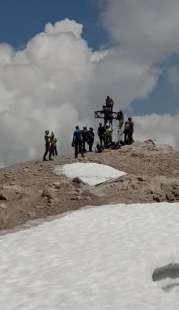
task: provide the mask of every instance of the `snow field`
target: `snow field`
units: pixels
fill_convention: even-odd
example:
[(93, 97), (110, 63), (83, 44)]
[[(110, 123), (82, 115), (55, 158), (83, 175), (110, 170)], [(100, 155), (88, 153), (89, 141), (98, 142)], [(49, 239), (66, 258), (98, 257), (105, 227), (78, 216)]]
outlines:
[(78, 177), (85, 183), (91, 186), (94, 186), (98, 184), (102, 183), (106, 181), (115, 179), (120, 177), (126, 175), (126, 173), (105, 165), (94, 163), (74, 163), (72, 164), (67, 164), (63, 166), (56, 166), (54, 172), (57, 175), (61, 175), (63, 174), (72, 179), (76, 177)]
[(113, 205), (84, 209), (70, 214), (62, 218), (22, 231), (0, 237), (0, 308), (4, 310), (43, 310), (47, 309), (54, 310), (69, 310), (74, 309), (97, 310), (106, 309), (117, 310), (121, 309), (128, 310), (179, 310), (178, 286), (166, 293), (160, 288), (160, 283), (151, 281), (154, 269), (166, 264), (179, 261), (179, 204), (161, 203), (163, 204), (129, 205)]

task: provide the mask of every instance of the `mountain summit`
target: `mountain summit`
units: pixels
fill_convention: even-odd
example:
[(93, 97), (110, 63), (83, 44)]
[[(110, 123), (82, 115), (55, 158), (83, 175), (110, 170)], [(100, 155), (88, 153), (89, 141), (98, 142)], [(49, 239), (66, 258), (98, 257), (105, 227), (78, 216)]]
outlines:
[[(87, 153), (84, 158), (76, 160), (72, 157), (68, 156), (59, 156), (53, 161), (46, 162), (38, 161), (32, 161), (16, 164), (10, 167), (1, 169), (0, 178), (0, 230), (11, 229), (24, 224), (31, 220), (37, 220), (75, 210), (87, 206), (94, 206), (108, 204), (128, 203), (126, 204), (139, 203), (162, 202), (164, 201), (173, 202), (179, 201), (179, 153), (175, 151), (172, 147), (165, 145), (155, 146), (150, 141), (146, 143), (135, 143), (130, 146), (125, 146), (118, 150), (106, 150), (100, 154), (94, 153)], [(124, 172), (124, 175), (117, 178), (108, 180), (92, 186), (84, 182), (78, 175), (73, 178), (69, 178), (62, 173), (61, 175), (55, 175), (55, 168), (61, 166), (78, 162), (103, 164)]]

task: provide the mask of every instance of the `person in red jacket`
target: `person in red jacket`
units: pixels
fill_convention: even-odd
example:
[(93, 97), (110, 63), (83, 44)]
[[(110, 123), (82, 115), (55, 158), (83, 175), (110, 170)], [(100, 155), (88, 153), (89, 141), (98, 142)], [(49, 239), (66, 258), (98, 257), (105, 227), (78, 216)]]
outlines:
[(128, 134), (129, 138), (129, 144), (132, 144), (134, 141), (133, 137), (134, 129), (134, 125), (133, 121), (131, 117), (128, 118), (129, 130), (129, 136)]
[(134, 125), (133, 121), (131, 117), (130, 117), (129, 116), (128, 121), (125, 122), (124, 131), (124, 143), (127, 144), (132, 144), (134, 141), (133, 137), (134, 129)]

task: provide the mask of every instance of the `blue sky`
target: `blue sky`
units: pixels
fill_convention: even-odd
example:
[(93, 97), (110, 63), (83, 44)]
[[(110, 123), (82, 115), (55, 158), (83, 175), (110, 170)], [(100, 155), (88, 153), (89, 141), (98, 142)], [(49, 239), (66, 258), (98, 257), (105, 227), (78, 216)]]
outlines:
[(32, 37), (43, 30), (46, 23), (51, 22), (55, 22), (66, 18), (73, 19), (84, 25), (84, 33), (83, 35), (91, 47), (98, 48), (99, 46), (108, 44), (108, 36), (100, 22), (97, 1), (93, 0), (29, 0), (0, 0), (0, 41), (9, 43), (18, 49), (24, 46), (29, 40)]
[[(17, 52), (12, 53), (12, 49), (7, 45), (0, 45), (0, 142), (3, 147), (0, 157), (0, 166), (41, 156), (43, 144), (42, 136), (45, 129), (54, 130), (60, 142), (60, 146), (64, 153), (71, 151), (71, 134), (76, 124), (97, 125), (93, 111), (103, 104), (105, 98), (108, 94), (116, 100), (115, 109), (123, 108), (126, 116), (139, 116), (136, 120), (136, 136), (142, 141), (149, 137), (155, 137), (158, 141), (179, 147), (179, 37), (178, 0), (158, 0), (153, 1), (139, 0), (132, 1), (126, 0), (0, 0), (0, 42), (10, 44)], [(80, 36), (81, 28), (76, 22), (83, 24), (83, 37), (89, 45), (86, 46)], [(45, 35), (39, 36), (49, 21), (51, 26), (47, 27)], [(26, 45), (35, 35), (36, 37), (26, 49)], [(63, 21), (67, 18), (77, 22)], [(107, 49), (108, 53), (104, 53), (102, 49)], [(159, 71), (161, 73), (157, 81)]]
[[(110, 42), (110, 38), (100, 22), (98, 2), (97, 0), (31, 0), (0, 0), (0, 42), (5, 42), (10, 44), (17, 49), (23, 48), (29, 40), (31, 38), (36, 34), (43, 31), (45, 24), (49, 22), (55, 22), (67, 18), (76, 20), (84, 25), (84, 31), (83, 35), (91, 48), (96, 49), (100, 48), (102, 46), (109, 46)], [(132, 106), (132, 113), (135, 115), (143, 115), (147, 113), (157, 113), (162, 114), (166, 113), (175, 114), (178, 108), (179, 92), (174, 91), (172, 85), (168, 84), (167, 73), (167, 68), (172, 65), (178, 66), (179, 62), (179, 57), (170, 57), (165, 63), (165, 70), (159, 81), (155, 90), (146, 100), (136, 100)]]
[(170, 57), (166, 59), (163, 63), (160, 64), (160, 67), (163, 71), (154, 90), (148, 97), (148, 98), (140, 100), (135, 100), (132, 105), (132, 112), (136, 115), (142, 115), (156, 113), (161, 115), (164, 114), (169, 114), (174, 115), (178, 113), (179, 105), (179, 91), (176, 89), (174, 89), (173, 85), (169, 82), (168, 77), (168, 69), (172, 67), (174, 67), (178, 68), (179, 66), (179, 56), (175, 55), (171, 55)]

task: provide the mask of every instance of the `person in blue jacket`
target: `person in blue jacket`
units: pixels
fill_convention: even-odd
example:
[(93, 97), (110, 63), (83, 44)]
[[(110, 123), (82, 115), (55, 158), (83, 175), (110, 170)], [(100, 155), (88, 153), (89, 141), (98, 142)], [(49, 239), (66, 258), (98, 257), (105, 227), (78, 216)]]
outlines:
[(75, 158), (78, 158), (78, 154), (81, 153), (81, 156), (84, 157), (84, 155), (82, 145), (82, 139), (81, 130), (80, 130), (78, 125), (77, 127), (76, 125), (75, 130), (73, 134), (72, 146), (75, 148)]

